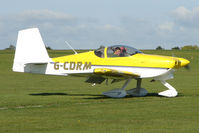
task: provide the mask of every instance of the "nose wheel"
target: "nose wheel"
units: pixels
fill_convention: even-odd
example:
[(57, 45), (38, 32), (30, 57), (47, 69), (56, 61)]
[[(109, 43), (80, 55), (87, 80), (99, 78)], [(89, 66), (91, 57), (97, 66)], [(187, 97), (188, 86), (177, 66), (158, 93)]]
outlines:
[(164, 86), (168, 88), (168, 90), (158, 93), (158, 95), (168, 97), (175, 97), (179, 94), (178, 93), (174, 87), (173, 87), (168, 83), (166, 81), (160, 80), (160, 81)]

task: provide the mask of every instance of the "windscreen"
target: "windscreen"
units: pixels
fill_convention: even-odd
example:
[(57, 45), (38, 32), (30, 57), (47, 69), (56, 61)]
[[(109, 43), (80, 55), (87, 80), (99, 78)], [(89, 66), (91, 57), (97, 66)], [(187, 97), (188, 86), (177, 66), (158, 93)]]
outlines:
[(138, 53), (142, 53), (142, 52), (134, 48), (129, 46), (119, 45), (116, 45), (108, 47), (107, 52), (107, 56), (110, 57), (124, 57), (131, 56)]

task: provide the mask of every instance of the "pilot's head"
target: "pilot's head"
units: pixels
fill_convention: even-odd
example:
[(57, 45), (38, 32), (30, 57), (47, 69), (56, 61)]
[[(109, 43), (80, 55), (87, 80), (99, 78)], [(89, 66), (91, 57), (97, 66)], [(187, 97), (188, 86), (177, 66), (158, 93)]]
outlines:
[(121, 51), (120, 47), (116, 47), (114, 50), (114, 54), (120, 56)]

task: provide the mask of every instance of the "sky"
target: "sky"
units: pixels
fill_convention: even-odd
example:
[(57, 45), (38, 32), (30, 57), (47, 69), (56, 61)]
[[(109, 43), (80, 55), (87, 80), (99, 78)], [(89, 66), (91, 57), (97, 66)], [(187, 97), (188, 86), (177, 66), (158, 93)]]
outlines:
[(65, 41), (69, 42), (72, 47), (76, 49), (95, 49), (102, 45), (106, 46), (123, 44), (134, 47), (138, 49), (155, 49), (158, 45), (166, 49), (170, 49), (177, 46), (182, 47), (185, 45), (199, 45), (199, 0), (55, 0), (0, 0), (0, 49), (4, 49), (12, 45), (16, 45), (18, 31), (28, 28), (33, 28), (38, 27), (42, 36), (45, 45), (50, 47), (53, 49), (69, 49), (65, 42)]

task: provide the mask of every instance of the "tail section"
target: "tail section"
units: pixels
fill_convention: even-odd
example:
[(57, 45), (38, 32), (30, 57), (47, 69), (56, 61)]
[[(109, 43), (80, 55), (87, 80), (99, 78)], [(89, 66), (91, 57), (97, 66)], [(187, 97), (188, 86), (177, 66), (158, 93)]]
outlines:
[[(18, 32), (18, 37), (17, 41), (15, 54), (13, 66), (13, 71), (18, 72), (24, 72), (41, 73), (45, 73), (42, 71), (45, 71), (45, 67), (50, 60), (46, 49), (42, 39), (39, 31), (38, 28), (32, 28), (30, 29), (22, 30)], [(35, 71), (37, 72), (34, 72)]]

